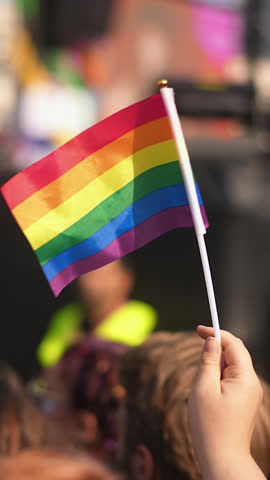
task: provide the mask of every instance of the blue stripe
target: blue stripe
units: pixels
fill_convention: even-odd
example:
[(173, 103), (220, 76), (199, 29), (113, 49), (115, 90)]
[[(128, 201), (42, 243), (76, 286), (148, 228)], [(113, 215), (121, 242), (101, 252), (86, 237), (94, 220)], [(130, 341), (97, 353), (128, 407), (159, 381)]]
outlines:
[[(172, 207), (188, 205), (188, 201), (184, 184), (174, 185), (176, 186), (165, 187), (157, 190), (147, 195), (130, 206), (90, 237), (82, 242), (73, 246), (59, 254), (42, 267), (49, 282), (59, 273), (69, 265), (77, 261), (95, 254), (102, 250), (118, 237), (137, 226), (156, 214), (164, 210)], [(197, 183), (196, 186), (199, 203), (202, 206), (202, 200)]]

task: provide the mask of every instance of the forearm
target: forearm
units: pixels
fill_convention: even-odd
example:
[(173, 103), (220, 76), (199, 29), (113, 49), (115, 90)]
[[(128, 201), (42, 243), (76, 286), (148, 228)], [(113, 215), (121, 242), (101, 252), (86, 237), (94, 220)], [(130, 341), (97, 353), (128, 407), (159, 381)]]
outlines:
[(266, 478), (254, 460), (250, 455), (244, 457), (242, 456), (237, 456), (234, 458), (230, 457), (230, 458), (223, 457), (217, 453), (215, 459), (208, 459), (204, 458), (204, 460), (200, 462), (202, 472), (202, 476), (203, 480), (266, 480)]

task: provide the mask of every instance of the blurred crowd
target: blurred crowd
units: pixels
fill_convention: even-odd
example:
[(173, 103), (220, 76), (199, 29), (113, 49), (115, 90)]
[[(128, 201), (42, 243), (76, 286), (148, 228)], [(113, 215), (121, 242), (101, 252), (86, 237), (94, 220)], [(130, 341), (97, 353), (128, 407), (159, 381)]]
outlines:
[[(158, 78), (167, 77), (174, 89), (194, 169), (199, 181), (210, 221), (209, 247), (222, 326), (245, 339), (265, 380), (260, 377), (264, 396), (258, 411), (251, 443), (252, 456), (266, 477), (270, 476), (270, 384), (270, 335), (268, 318), (270, 309), (269, 195), (270, 187), (270, 4), (267, 0), (22, 0), (0, 0), (0, 184), (99, 120), (155, 92)], [(203, 341), (191, 331), (198, 322), (209, 323), (209, 314), (195, 241), (191, 233), (173, 232), (132, 255), (81, 277), (55, 301), (33, 256), (4, 203), (0, 198), (1, 233), (0, 264), (1, 318), (0, 355), (0, 477), (4, 480), (115, 480), (122, 478), (137, 480), (201, 479), (202, 467), (195, 454), (188, 416), (188, 403), (199, 364)]]
[[(195, 455), (193, 443), (196, 439), (198, 426), (190, 428), (190, 415), (194, 414), (191, 406), (188, 413), (188, 401), (194, 388), (194, 382), (199, 367), (203, 341), (193, 332), (175, 333), (163, 332), (155, 333), (139, 346), (133, 347), (97, 338), (92, 331), (68, 350), (57, 365), (45, 370), (35, 386), (25, 386), (13, 370), (4, 363), (0, 366), (0, 470), (2, 478), (13, 480), (41, 479), (70, 480), (83, 480), (127, 478), (136, 480), (179, 479), (199, 480), (202, 476), (200, 457)], [(245, 396), (245, 402), (254, 402), (257, 409), (251, 441), (251, 456), (267, 478), (270, 473), (270, 385), (260, 379), (263, 395), (262, 403), (258, 402), (258, 388), (252, 385), (252, 397)], [(227, 365), (223, 373), (223, 379), (234, 378), (235, 367), (230, 366), (230, 358), (225, 346), (224, 353)], [(229, 400), (235, 402), (235, 409), (244, 425), (252, 414), (239, 411), (237, 390)], [(249, 369), (248, 358), (244, 361), (243, 351), (243, 366), (238, 381), (244, 380), (244, 371)], [(245, 457), (241, 457), (241, 447), (237, 444), (244, 472)], [(220, 373), (219, 356), (216, 368), (219, 372), (216, 380), (220, 383)], [(226, 420), (227, 412), (220, 410), (218, 414)], [(214, 398), (214, 384), (207, 395)], [(217, 434), (217, 438), (226, 434), (222, 429)], [(228, 459), (234, 467), (234, 459), (228, 454)], [(212, 373), (208, 372), (206, 378), (210, 382)], [(230, 425), (231, 432), (235, 429), (235, 425)], [(240, 351), (240, 342), (235, 344)], [(199, 451), (206, 451), (202, 446)], [(201, 375), (203, 381), (203, 369)]]

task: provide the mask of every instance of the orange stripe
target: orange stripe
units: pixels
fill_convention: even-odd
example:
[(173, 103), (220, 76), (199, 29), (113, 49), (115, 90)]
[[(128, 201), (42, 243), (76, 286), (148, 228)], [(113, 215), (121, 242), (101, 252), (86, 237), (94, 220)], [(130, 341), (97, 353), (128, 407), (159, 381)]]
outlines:
[(13, 209), (13, 213), (16, 217), (23, 231), (33, 223), (76, 193), (90, 183), (100, 175), (107, 171), (125, 158), (136, 152), (141, 150), (150, 145), (170, 139), (172, 136), (167, 116), (163, 118), (150, 122), (131, 131), (96, 152), (83, 160), (60, 177), (30, 197)]
[(80, 162), (100, 149), (137, 127), (162, 117), (166, 116), (165, 106), (159, 92), (158, 94), (136, 103), (108, 117), (87, 129), (48, 155), (11, 178), (8, 182), (4, 184), (1, 190), (8, 205), (11, 210), (17, 206), (26, 199), (58, 178)]

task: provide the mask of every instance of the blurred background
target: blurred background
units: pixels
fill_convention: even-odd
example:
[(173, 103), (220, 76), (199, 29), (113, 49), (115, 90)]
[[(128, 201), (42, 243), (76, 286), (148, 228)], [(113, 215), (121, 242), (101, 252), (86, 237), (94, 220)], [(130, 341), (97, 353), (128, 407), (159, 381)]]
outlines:
[[(270, 2), (266, 0), (76, 0), (0, 0), (0, 180), (2, 184), (18, 171), (28, 166), (92, 124), (126, 106), (156, 92), (156, 81), (164, 76), (175, 89), (177, 103), (193, 167), (201, 189), (210, 224), (206, 238), (216, 293), (221, 326), (242, 337), (253, 353), (258, 370), (270, 381), (270, 46)], [(0, 302), (1, 316), (0, 357), (17, 369), (26, 380), (37, 375), (41, 366), (36, 352), (52, 318), (67, 306), (81, 303), (81, 295), (76, 282), (68, 287), (55, 299), (32, 251), (1, 196), (0, 200), (1, 236), (0, 261)], [(132, 254), (129, 259), (136, 280), (131, 297), (154, 306), (158, 316), (156, 330), (191, 330), (199, 323), (210, 324), (211, 320), (196, 240), (193, 229), (181, 229), (171, 232)]]

